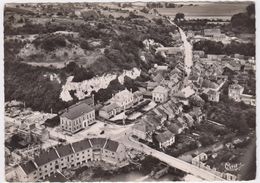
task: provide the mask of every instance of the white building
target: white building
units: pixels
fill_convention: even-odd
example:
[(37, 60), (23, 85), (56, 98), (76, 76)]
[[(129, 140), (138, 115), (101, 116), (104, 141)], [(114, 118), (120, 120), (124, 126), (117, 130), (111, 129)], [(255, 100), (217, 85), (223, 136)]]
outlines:
[(157, 134), (156, 135), (155, 137), (159, 144), (159, 147), (162, 148), (166, 148), (171, 145), (175, 142), (175, 134), (174, 134), (168, 130), (165, 131), (165, 132)]
[(163, 103), (167, 101), (168, 100), (169, 90), (166, 88), (162, 86), (157, 86), (152, 92), (152, 97), (155, 102), (158, 102)]
[(112, 140), (103, 138), (94, 138), (90, 139), (86, 139), (70, 144), (64, 145), (60, 145), (50, 149), (42, 153), (38, 156), (32, 161), (31, 160), (24, 164), (19, 165), (15, 170), (15, 181), (24, 182), (28, 182), (42, 181), (51, 176), (57, 173), (73, 167), (77, 168), (88, 164), (94, 161), (101, 161), (101, 160), (114, 166), (120, 166), (127, 162), (126, 149), (124, 145)]
[(208, 99), (209, 101), (218, 102), (219, 102), (220, 94), (220, 92), (210, 89), (210, 91), (209, 89), (207, 93)]
[(239, 102), (241, 101), (241, 96), (244, 90), (244, 89), (245, 88), (240, 85), (236, 83), (231, 85), (230, 85), (228, 89), (228, 94), (229, 98), (233, 99), (234, 101)]
[(126, 109), (132, 106), (133, 104), (133, 100), (134, 96), (132, 92), (126, 89), (122, 91), (121, 91), (116, 94), (110, 99), (110, 103), (115, 103), (120, 107), (123, 109)]
[(80, 130), (85, 128), (91, 124), (95, 122), (95, 110), (90, 106), (84, 102), (81, 102), (71, 106), (65, 110), (66, 111), (62, 113), (60, 117), (60, 125), (62, 129), (69, 132), (74, 133)]

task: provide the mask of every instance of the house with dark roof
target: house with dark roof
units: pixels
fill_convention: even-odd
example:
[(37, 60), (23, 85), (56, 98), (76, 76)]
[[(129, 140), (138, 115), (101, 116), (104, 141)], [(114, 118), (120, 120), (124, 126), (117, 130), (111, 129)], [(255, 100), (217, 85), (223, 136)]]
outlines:
[(146, 140), (147, 135), (147, 131), (146, 124), (144, 122), (140, 122), (136, 124), (135, 124), (132, 129), (133, 135), (137, 136), (140, 140), (141, 139)]
[(16, 176), (17, 174), (17, 179), (21, 182), (27, 181), (32, 182), (36, 180), (37, 180), (38, 176), (37, 169), (37, 167), (34, 162), (30, 160), (30, 161), (27, 162), (23, 164), (20, 164), (15, 170)]
[(174, 134), (168, 130), (164, 131), (166, 132), (159, 133), (155, 135), (155, 138), (158, 143), (160, 148), (166, 148), (171, 145), (175, 142), (175, 134)]
[(125, 150), (126, 152), (125, 146), (124, 146), (120, 143), (116, 142), (118, 141), (113, 141), (109, 139), (108, 138), (104, 147), (102, 155), (102, 159), (112, 164), (119, 164), (127, 159), (126, 155)]
[(85, 102), (84, 101), (75, 104), (66, 109), (60, 116), (60, 125), (62, 129), (71, 133), (75, 133), (82, 129), (86, 128), (86, 127), (95, 122), (95, 110)]
[(74, 151), (71, 144), (66, 144), (68, 145), (59, 145), (55, 147), (56, 150), (59, 155), (60, 159), (59, 164), (59, 168), (62, 172), (65, 169), (70, 168), (74, 159), (75, 158), (71, 157), (71, 154), (74, 154)]
[(70, 159), (74, 161), (71, 164), (72, 167), (74, 167), (78, 166), (82, 164), (84, 164), (93, 160), (92, 151), (92, 147), (90, 143), (89, 139), (83, 139), (83, 140), (76, 142), (72, 143), (72, 148), (74, 152), (69, 158)]
[(208, 90), (207, 94), (208, 98), (209, 101), (218, 102), (219, 102), (220, 94), (220, 92), (213, 90), (209, 89), (211, 90)]
[(126, 149), (124, 145), (115, 141), (109, 139), (103, 138), (94, 138), (90, 139), (84, 139), (80, 141), (72, 143), (73, 144), (59, 145), (39, 154), (33, 161), (31, 160), (24, 164), (19, 165), (15, 172), (17, 175), (18, 181), (31, 182), (49, 180), (53, 178), (56, 180), (55, 176), (57, 172), (62, 172), (65, 168), (79, 167), (84, 166), (94, 161), (101, 161), (101, 160), (114, 166), (121, 166), (127, 163), (126, 153)]

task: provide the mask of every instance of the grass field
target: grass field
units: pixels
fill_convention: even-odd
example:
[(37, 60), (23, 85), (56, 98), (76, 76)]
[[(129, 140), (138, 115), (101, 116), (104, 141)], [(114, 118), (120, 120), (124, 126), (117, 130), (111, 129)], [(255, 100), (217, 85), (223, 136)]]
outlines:
[(251, 3), (250, 2), (246, 2), (226, 3), (221, 3), (217, 2), (215, 3), (202, 3), (195, 6), (190, 6), (186, 5), (182, 7), (174, 8), (158, 8), (159, 13), (163, 15), (170, 16), (175, 16), (176, 13), (184, 13), (187, 19), (192, 18), (204, 17), (208, 16), (211, 17), (227, 17), (231, 18), (232, 15), (245, 11), (247, 6)]

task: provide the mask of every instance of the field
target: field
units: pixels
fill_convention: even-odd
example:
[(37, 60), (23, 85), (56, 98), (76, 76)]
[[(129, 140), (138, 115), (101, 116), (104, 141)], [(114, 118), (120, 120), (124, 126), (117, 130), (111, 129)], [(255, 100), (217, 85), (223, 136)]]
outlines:
[(220, 18), (222, 17), (230, 19), (232, 15), (245, 11), (247, 6), (251, 3), (247, 2), (241, 2), (240, 4), (236, 3), (222, 3), (216, 2), (218, 3), (202, 3), (198, 5), (194, 6), (184, 5), (186, 6), (175, 8), (159, 8), (157, 9), (160, 14), (168, 16), (172, 16), (174, 17), (176, 13), (184, 13), (186, 18), (188, 19), (193, 18), (206, 17), (204, 18), (213, 17)]

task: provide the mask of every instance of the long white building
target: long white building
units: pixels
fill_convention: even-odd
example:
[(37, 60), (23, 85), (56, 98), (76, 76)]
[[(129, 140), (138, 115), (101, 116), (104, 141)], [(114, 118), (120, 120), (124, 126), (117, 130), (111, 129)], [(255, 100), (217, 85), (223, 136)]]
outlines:
[(115, 166), (119, 166), (123, 164), (127, 161), (126, 153), (126, 149), (124, 145), (112, 140), (103, 138), (94, 138), (90, 139), (86, 139), (70, 144), (64, 145), (60, 145), (50, 149), (42, 153), (38, 156), (24, 164), (19, 165), (15, 170), (15, 181), (24, 182), (29, 182), (42, 181), (54, 174), (58, 171), (62, 172), (63, 170), (68, 169), (74, 167), (78, 167), (86, 165), (91, 162), (96, 161), (103, 161), (110, 164)]

